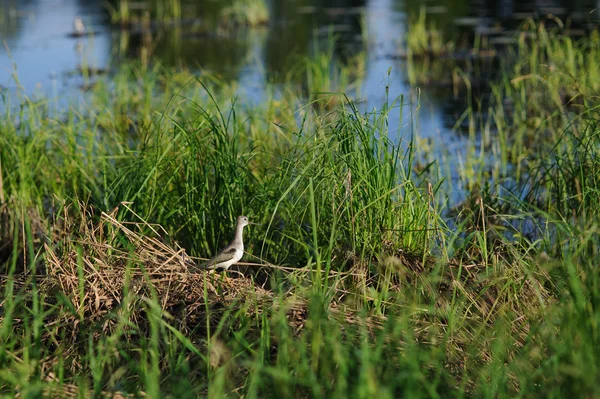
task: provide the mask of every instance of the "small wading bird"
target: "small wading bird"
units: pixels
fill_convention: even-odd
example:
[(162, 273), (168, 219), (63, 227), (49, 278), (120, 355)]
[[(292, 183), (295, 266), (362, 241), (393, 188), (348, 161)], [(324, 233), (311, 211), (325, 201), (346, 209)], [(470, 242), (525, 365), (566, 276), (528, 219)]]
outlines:
[(227, 270), (232, 265), (238, 262), (242, 257), (244, 252), (243, 235), (243, 228), (248, 224), (256, 225), (256, 223), (249, 222), (247, 216), (239, 216), (237, 219), (237, 224), (234, 238), (229, 245), (220, 251), (217, 255), (205, 262), (202, 266), (207, 269), (220, 269)]
[(81, 17), (77, 15), (74, 19), (73, 24), (73, 30), (72, 35), (75, 36), (81, 36), (85, 35), (85, 26)]

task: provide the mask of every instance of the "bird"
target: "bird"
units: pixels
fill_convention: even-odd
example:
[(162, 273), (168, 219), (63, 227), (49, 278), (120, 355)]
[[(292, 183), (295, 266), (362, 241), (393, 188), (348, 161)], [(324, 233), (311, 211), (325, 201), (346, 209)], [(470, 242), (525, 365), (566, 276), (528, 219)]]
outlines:
[(237, 219), (237, 224), (234, 238), (227, 247), (223, 249), (216, 255), (207, 261), (202, 266), (206, 269), (220, 269), (227, 270), (232, 265), (238, 262), (242, 257), (244, 252), (243, 235), (243, 228), (248, 224), (256, 225), (256, 223), (251, 223), (246, 216), (241, 215)]
[(85, 30), (85, 26), (83, 22), (83, 20), (80, 16), (76, 16), (73, 21), (73, 33), (71, 33), (75, 36), (82, 36), (86, 33)]

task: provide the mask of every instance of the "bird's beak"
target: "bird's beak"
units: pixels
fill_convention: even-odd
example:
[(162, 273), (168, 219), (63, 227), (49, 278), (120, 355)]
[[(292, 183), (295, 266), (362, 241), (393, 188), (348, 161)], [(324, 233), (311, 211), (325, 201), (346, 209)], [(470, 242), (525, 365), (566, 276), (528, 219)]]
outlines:
[(248, 222), (249, 225), (260, 225), (260, 224), (252, 222)]

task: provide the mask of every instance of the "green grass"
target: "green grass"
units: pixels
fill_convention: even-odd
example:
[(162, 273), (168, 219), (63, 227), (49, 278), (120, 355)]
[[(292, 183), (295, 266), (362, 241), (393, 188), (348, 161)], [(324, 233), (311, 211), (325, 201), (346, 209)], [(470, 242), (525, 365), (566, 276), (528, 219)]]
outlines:
[(416, 57), (426, 57), (430, 56), (435, 57), (454, 51), (455, 45), (452, 41), (445, 41), (440, 31), (436, 29), (435, 24), (427, 21), (426, 8), (422, 5), (418, 17), (412, 19), (409, 24), (406, 36), (406, 47), (409, 58)]
[[(325, 65), (320, 51), (295, 71), (278, 95), (251, 109), (235, 101), (235, 85), (223, 84), (210, 75), (194, 76), (189, 72), (125, 65), (108, 81), (101, 81), (85, 96), (85, 107), (74, 106), (63, 112), (51, 112), (51, 103), (22, 95), (16, 107), (4, 106), (0, 121), (0, 277), (3, 285), (0, 314), (0, 393), (11, 396), (100, 396), (118, 393), (156, 397), (236, 396), (253, 397), (597, 397), (600, 278), (595, 269), (598, 250), (598, 120), (592, 71), (596, 33), (574, 44), (559, 33), (535, 28), (542, 41), (521, 41), (492, 90), (496, 100), (485, 115), (475, 99), (465, 113), (474, 143), (477, 130), (486, 132), (480, 152), (471, 151), (460, 173), (473, 195), (448, 216), (449, 189), (442, 158), (430, 169), (438, 174), (415, 174), (415, 159), (420, 158), (417, 127), (400, 148), (388, 138), (388, 115), (404, 105), (403, 98), (365, 114), (340, 92), (352, 89), (354, 66)], [(229, 240), (233, 223), (242, 212), (259, 225), (246, 230), (246, 264), (231, 278), (193, 269), (187, 256), (208, 258)], [(549, 92), (568, 92), (579, 81), (579, 106), (558, 106)], [(333, 94), (337, 100), (322, 107), (314, 92)], [(552, 61), (556, 69), (548, 76), (539, 64)], [(491, 173), (480, 161), (493, 153)], [(565, 73), (575, 79), (568, 84), (556, 77)], [(303, 76), (302, 88), (292, 81)], [(504, 185), (510, 176), (514, 190)], [(560, 56), (572, 52), (571, 62)]]

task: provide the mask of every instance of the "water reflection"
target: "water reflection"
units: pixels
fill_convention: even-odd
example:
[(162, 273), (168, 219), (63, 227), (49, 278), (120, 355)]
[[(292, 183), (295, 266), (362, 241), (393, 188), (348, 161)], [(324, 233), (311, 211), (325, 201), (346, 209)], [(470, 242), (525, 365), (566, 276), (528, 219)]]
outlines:
[[(20, 86), (28, 93), (39, 91), (46, 94), (65, 93), (83, 84), (83, 78), (68, 76), (70, 72), (82, 66), (102, 67), (106, 65), (111, 46), (110, 38), (102, 34), (101, 28), (106, 28), (105, 10), (96, 4), (85, 5), (80, 2), (60, 0), (6, 0), (0, 6), (3, 45), (0, 49), (0, 84), (14, 92)], [(93, 27), (100, 32), (92, 38), (86, 37), (75, 39), (68, 36), (72, 33), (74, 17), (82, 15), (86, 26)]]
[[(148, 61), (157, 60), (167, 66), (185, 66), (205, 69), (232, 80), (242, 79), (252, 63), (267, 73), (269, 80), (276, 81), (285, 74), (294, 60), (313, 51), (334, 32), (337, 39), (334, 55), (343, 60), (366, 50), (376, 54), (367, 67), (375, 67), (375, 71), (367, 73), (381, 80), (391, 63), (384, 68), (374, 60), (378, 56), (394, 54), (403, 40), (408, 15), (418, 15), (424, 3), (416, 0), (307, 0), (270, 2), (270, 21), (268, 26), (248, 30), (218, 31), (217, 22), (227, 2), (181, 0), (182, 17), (176, 23), (151, 20), (144, 2), (130, 3), (130, 11), (137, 19), (125, 29), (110, 25), (111, 10), (119, 10), (119, 0), (110, 0), (104, 4), (91, 0), (4, 0), (0, 7), (0, 31), (11, 55), (3, 50), (0, 56), (0, 84), (14, 88), (17, 82), (11, 78), (11, 60), (18, 66), (19, 82), (30, 92), (38, 83), (47, 84), (50, 78), (77, 69), (80, 64), (90, 64), (100, 68), (116, 64), (122, 59), (146, 57)], [(428, 20), (449, 38), (476, 31), (502, 32), (501, 24), (508, 29), (527, 15), (542, 15), (549, 12), (564, 18), (568, 15), (581, 22), (593, 19), (589, 12), (596, 6), (594, 1), (565, 1), (537, 0), (525, 2), (510, 1), (437, 0), (427, 5)], [(74, 21), (79, 15), (92, 35), (73, 40), (69, 38)], [(405, 78), (393, 75), (392, 81)]]

